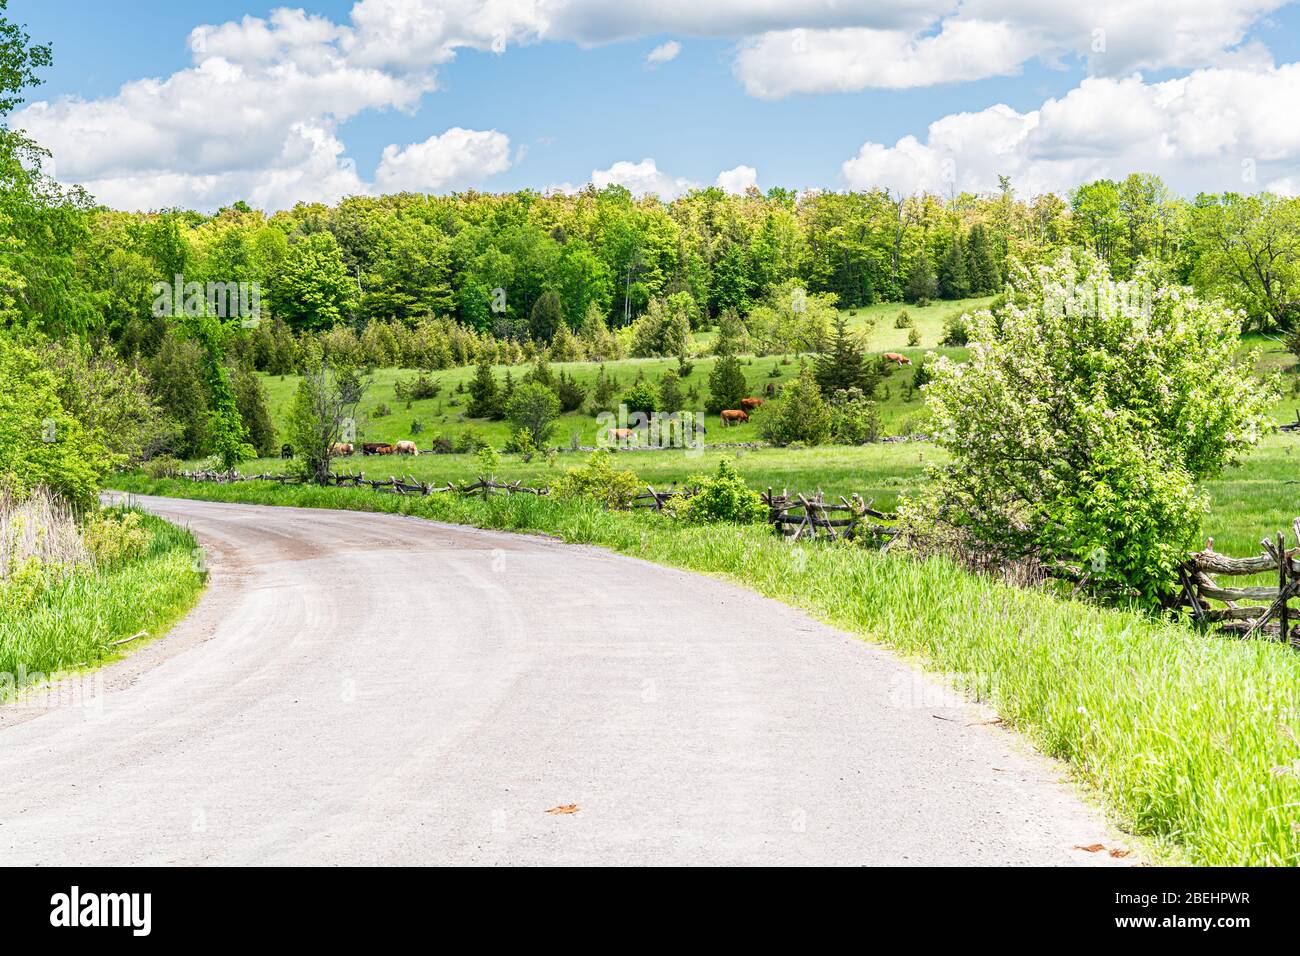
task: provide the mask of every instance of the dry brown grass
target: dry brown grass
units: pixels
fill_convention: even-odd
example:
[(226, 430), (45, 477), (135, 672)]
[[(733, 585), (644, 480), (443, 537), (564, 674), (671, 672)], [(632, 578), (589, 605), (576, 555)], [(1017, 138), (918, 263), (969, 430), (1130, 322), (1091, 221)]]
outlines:
[(40, 488), (20, 500), (7, 491), (0, 491), (0, 582), (33, 559), (43, 566), (70, 567), (90, 563), (91, 557), (70, 507), (46, 489)]

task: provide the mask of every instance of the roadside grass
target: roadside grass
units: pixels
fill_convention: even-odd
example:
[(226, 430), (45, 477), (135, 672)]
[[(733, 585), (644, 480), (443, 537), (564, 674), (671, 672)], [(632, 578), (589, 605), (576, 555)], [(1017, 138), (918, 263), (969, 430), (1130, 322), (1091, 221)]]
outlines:
[[(801, 448), (711, 449), (696, 454), (681, 450), (617, 452), (612, 460), (616, 468), (633, 470), (645, 483), (660, 489), (672, 482), (684, 483), (696, 474), (715, 472), (720, 459), (731, 458), (740, 474), (754, 487), (809, 492), (823, 489), (830, 497), (860, 493), (884, 510), (893, 507), (902, 491), (919, 487), (929, 463), (943, 460), (943, 454), (935, 446), (921, 442), (899, 442), (854, 446), (828, 446)], [(392, 476), (409, 476), (435, 485), (475, 480), (482, 470), (473, 454), (367, 457), (359, 454), (334, 460), (335, 471), (364, 472), (368, 477), (383, 479)], [(516, 454), (501, 454), (501, 476), (511, 481), (521, 480), (528, 485), (551, 485), (567, 468), (584, 463), (590, 453), (565, 452), (550, 466), (539, 456), (526, 463)], [(243, 463), (239, 468), (242, 474), (284, 474), (288, 463), (276, 457)]]
[[(204, 584), (204, 575), (195, 568), (195, 539), (185, 530), (151, 515), (142, 515), (141, 524), (153, 537), (146, 551), (137, 559), (106, 568), (79, 570), (41, 595), (32, 607), (0, 618), (0, 673), (6, 677), (0, 684), (0, 701), (56, 673), (101, 665), (120, 658), (167, 630), (193, 606)], [(111, 644), (146, 630), (149, 635), (116, 649)]]
[(684, 527), (656, 514), (608, 512), (594, 505), (521, 495), (484, 500), (450, 495), (407, 498), (351, 489), (284, 487), (270, 483), (200, 484), (130, 474), (113, 480), (123, 491), (199, 499), (399, 513), (485, 528), (548, 532), (570, 542), (601, 545), (636, 557), (727, 578), (798, 607), (835, 626), (910, 654), (1000, 714), (1046, 753), (1069, 762), (1079, 779), (1095, 788), (1116, 824), (1194, 862), (1215, 865), (1300, 864), (1300, 834), (1294, 826), (1300, 805), (1300, 656), (1274, 643), (1226, 641), (1130, 611), (1101, 608), (969, 574), (946, 559), (914, 560), (848, 546), (787, 543), (760, 527)]

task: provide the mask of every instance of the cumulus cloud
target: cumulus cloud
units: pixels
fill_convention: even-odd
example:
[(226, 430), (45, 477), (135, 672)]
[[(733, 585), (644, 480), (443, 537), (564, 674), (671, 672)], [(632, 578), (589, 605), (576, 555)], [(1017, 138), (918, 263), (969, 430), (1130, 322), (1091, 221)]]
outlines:
[(1243, 43), (1250, 26), (1289, 0), (1096, 0), (1088, 4), (1044, 4), (1035, 0), (963, 0), (949, 11), (938, 11), (919, 28), (883, 29), (860, 26), (769, 31), (742, 41), (732, 69), (750, 95), (776, 99), (793, 94), (927, 86), (1018, 73), (1030, 59), (1055, 64), (1069, 57), (1082, 58), (1093, 75), (1119, 76), (1142, 70), (1270, 63), (1267, 50), (1257, 44)]
[(757, 188), (757, 173), (754, 167), (746, 165), (740, 165), (732, 169), (724, 171), (717, 176), (716, 185), (728, 193), (743, 194), (750, 188)]
[(384, 192), (413, 191), (429, 191), (465, 185), (504, 171), (510, 167), (510, 142), (508, 136), (495, 130), (479, 131), (453, 127), (442, 134), (431, 137), (424, 142), (401, 147), (390, 145), (385, 148), (375, 174), (375, 187)]
[(1300, 97), (1300, 63), (1265, 69), (1209, 68), (1163, 82), (1147, 83), (1141, 76), (1088, 78), (1064, 97), (1046, 100), (1038, 109), (1022, 113), (1000, 104), (978, 112), (951, 114), (931, 123), (924, 141), (908, 135), (891, 146), (868, 141), (841, 169), (850, 188), (885, 186), (897, 192), (987, 191), (996, 187), (998, 174), (1010, 175), (1020, 192), (1065, 191), (1079, 183), (1101, 177), (1118, 178), (1136, 170), (1160, 174), (1176, 191), (1225, 190), (1251, 191), (1275, 183), (1280, 189), (1296, 183), (1293, 172), (1300, 160), (1300, 128), (1274, 120)]
[[(1293, 133), (1283, 121), (1295, 100), (1269, 98), (1290, 67), (1274, 68), (1264, 48), (1246, 41), (1249, 29), (1286, 0), (1105, 0), (1067, 6), (1028, 0), (763, 0), (623, 0), (358, 0), (345, 23), (293, 9), (196, 27), (189, 36), (192, 64), (169, 76), (131, 81), (109, 97), (32, 102), (9, 119), (52, 150), (60, 180), (85, 184), (102, 202), (125, 207), (183, 204), (207, 208), (241, 198), (273, 205), (332, 199), (373, 188), (346, 157), (340, 124), (370, 110), (414, 111), (438, 86), (438, 71), (464, 48), (501, 54), (516, 44), (561, 41), (588, 45), (638, 37), (737, 37), (734, 73), (749, 93), (762, 97), (960, 82), (1017, 72), (1027, 61), (1085, 60), (1094, 78), (1069, 95), (1024, 115), (1000, 106), (934, 123), (927, 138), (866, 145), (843, 171), (851, 183), (879, 172), (896, 182), (933, 183), (938, 175), (985, 177), (981, 164), (1011, 164), (1044, 181), (1059, 181), (1078, 170), (1178, 162), (1169, 153), (1217, 156), (1249, 144), (1269, 181), (1294, 183), (1294, 170), (1276, 169)], [(377, 188), (442, 188), (470, 183), (508, 167), (505, 133), (454, 129), (421, 143), (387, 147), (372, 179)], [(617, 163), (592, 178), (663, 196), (679, 194), (688, 184), (645, 161)], [(1146, 85), (1134, 70), (1199, 70), (1182, 80)], [(1229, 100), (1209, 88), (1231, 82), (1234, 96), (1263, 97), (1279, 112), (1261, 115), (1257, 99)], [(650, 51), (649, 65), (667, 62), (681, 50), (675, 39)], [(953, 172), (943, 161), (953, 152), (963, 156)], [(732, 185), (743, 182), (739, 167), (724, 174)], [(1249, 127), (1234, 118), (1255, 115)]]
[(681, 44), (676, 41), (668, 41), (652, 49), (646, 57), (647, 64), (653, 67), (669, 62), (677, 57), (681, 50)]
[(656, 195), (667, 202), (697, 188), (699, 184), (681, 177), (673, 177), (659, 170), (654, 159), (647, 158), (638, 163), (627, 161), (616, 162), (607, 169), (593, 171), (591, 181), (598, 189), (612, 184), (623, 186), (636, 195)]

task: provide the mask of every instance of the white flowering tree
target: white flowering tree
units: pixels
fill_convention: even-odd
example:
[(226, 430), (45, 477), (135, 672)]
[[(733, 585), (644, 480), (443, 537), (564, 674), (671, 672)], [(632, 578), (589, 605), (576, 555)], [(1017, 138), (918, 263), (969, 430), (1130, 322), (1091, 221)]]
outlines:
[(1239, 354), (1242, 315), (1218, 302), (1199, 300), (1185, 287), (1161, 284), (1150, 269), (1138, 268), (1133, 281), (1113, 282), (1100, 259), (1075, 252), (1051, 266), (1013, 269), (1004, 305), (969, 316), (971, 355), (966, 363), (940, 357), (926, 390), (936, 439), (953, 457), (935, 485), (932, 509), (912, 508), (961, 527), (979, 546), (1010, 556), (1035, 555), (1047, 562), (1080, 566), (1095, 585), (1159, 604), (1174, 585), (1177, 567), (1199, 532), (1206, 505), (1197, 482), (1220, 471), (1273, 425), (1267, 411), (1278, 385), (1255, 379), (1252, 356)]

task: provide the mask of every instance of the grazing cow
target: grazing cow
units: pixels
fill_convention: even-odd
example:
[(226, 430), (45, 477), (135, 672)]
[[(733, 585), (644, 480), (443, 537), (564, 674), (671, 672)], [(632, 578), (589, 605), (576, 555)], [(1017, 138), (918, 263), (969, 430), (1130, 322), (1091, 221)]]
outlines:
[(369, 442), (363, 444), (362, 449), (363, 455), (390, 455), (394, 453), (394, 446), (386, 443), (377, 443)]
[(354, 453), (354, 446), (350, 443), (334, 443), (331, 448), (331, 455), (335, 457), (350, 456)]
[(627, 428), (613, 428), (608, 431), (609, 440), (616, 442), (625, 442), (634, 443), (639, 439), (635, 429)]
[(894, 362), (900, 367), (911, 364), (911, 360), (906, 356), (899, 353), (887, 352), (881, 356), (886, 361)]
[(740, 403), (742, 410), (748, 413), (754, 412), (758, 408), (764, 404), (764, 399), (755, 397), (748, 397), (742, 399)]
[(774, 383), (768, 382), (765, 386), (764, 392), (766, 397), (770, 398), (775, 396), (776, 392)]
[(286, 443), (282, 445), (281, 454), (283, 459), (292, 459), (294, 456), (294, 449), (292, 444)]
[(415, 442), (408, 440), (403, 440), (396, 443), (395, 450), (395, 454), (418, 456), (419, 452)]
[(720, 415), (721, 423), (724, 427), (734, 424), (745, 423), (749, 421), (749, 415), (743, 410), (723, 410)]

